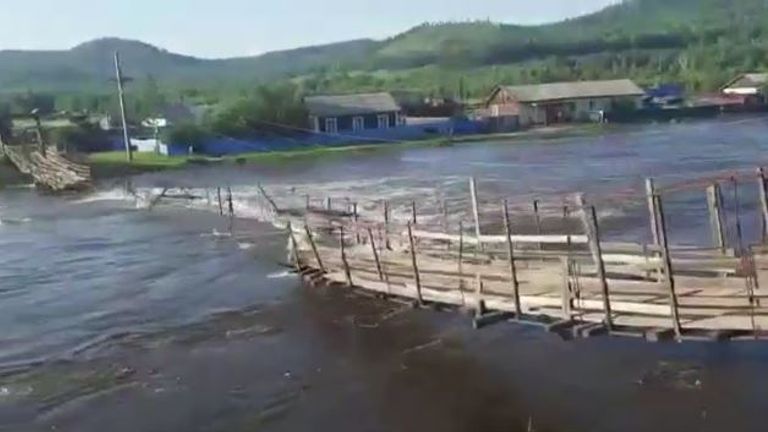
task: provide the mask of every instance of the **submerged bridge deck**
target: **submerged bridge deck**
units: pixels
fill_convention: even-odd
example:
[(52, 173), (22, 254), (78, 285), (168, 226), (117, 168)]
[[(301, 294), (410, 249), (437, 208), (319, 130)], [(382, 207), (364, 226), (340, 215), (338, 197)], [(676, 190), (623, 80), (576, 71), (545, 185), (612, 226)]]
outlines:
[[(282, 208), (265, 194), (277, 216), (289, 228), (291, 260), (309, 284), (343, 285), (376, 293), (384, 297), (406, 299), (417, 305), (444, 305), (474, 310), (478, 327), (505, 319), (540, 324), (549, 329), (580, 337), (604, 334), (641, 336), (650, 340), (675, 339), (720, 340), (727, 339), (763, 339), (768, 337), (768, 292), (760, 289), (760, 281), (768, 281), (768, 248), (763, 246), (768, 220), (768, 187), (762, 169), (755, 176), (760, 196), (754, 197), (763, 221), (763, 237), (756, 244), (728, 249), (724, 232), (725, 210), (719, 184), (712, 184), (707, 191), (713, 242), (711, 247), (671, 245), (661, 194), (649, 180), (647, 198), (652, 241), (648, 244), (607, 242), (601, 237), (597, 210), (579, 197), (565, 212), (562, 228), (555, 234), (544, 233), (537, 213), (535, 233), (514, 233), (511, 213), (503, 201), (489, 209), (478, 206), (476, 182), (471, 180), (468, 205), (473, 222), (451, 226), (446, 218), (440, 223), (421, 221), (414, 202), (410, 220), (393, 220), (389, 203), (383, 203), (378, 218), (360, 214), (355, 204), (349, 203), (341, 210), (308, 206), (304, 208)], [(480, 220), (494, 213), (498, 216), (492, 221)], [(565, 231), (576, 225), (580, 230)]]

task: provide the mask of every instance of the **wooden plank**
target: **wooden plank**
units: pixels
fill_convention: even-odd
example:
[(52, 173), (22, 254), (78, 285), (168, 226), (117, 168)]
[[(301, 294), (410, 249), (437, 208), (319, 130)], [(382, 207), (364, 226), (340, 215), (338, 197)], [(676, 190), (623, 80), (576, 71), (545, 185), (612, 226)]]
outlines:
[[(575, 245), (581, 244), (585, 245), (588, 244), (588, 237), (584, 235), (511, 235), (512, 242), (516, 244), (535, 244), (539, 243), (548, 244), (568, 244), (569, 242)], [(457, 242), (459, 236), (445, 233), (440, 233), (416, 230), (414, 230), (413, 234), (415, 238), (419, 239), (441, 241)], [(501, 235), (485, 235), (480, 237), (480, 241), (476, 238), (465, 238), (464, 243), (474, 245), (482, 244), (497, 245), (503, 245), (507, 243), (508, 237)]]

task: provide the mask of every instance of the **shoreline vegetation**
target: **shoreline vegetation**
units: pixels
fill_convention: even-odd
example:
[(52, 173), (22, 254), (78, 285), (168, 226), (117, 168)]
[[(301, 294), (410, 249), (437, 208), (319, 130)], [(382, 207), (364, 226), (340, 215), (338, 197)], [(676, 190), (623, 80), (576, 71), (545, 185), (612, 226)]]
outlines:
[(446, 137), (387, 143), (364, 143), (339, 146), (322, 146), (267, 152), (256, 152), (218, 157), (199, 156), (195, 155), (185, 156), (166, 156), (153, 153), (135, 153), (133, 162), (126, 161), (124, 152), (110, 152), (90, 154), (87, 160), (96, 180), (130, 176), (154, 172), (183, 169), (195, 166), (232, 164), (236, 165), (266, 163), (280, 163), (305, 158), (327, 157), (357, 153), (378, 152), (411, 148), (449, 147), (456, 145), (479, 143), (486, 143), (499, 140), (499, 144), (517, 143), (526, 139), (552, 139), (600, 134), (610, 130), (610, 126), (591, 124), (545, 127), (519, 132), (496, 134), (469, 135), (450, 138)]

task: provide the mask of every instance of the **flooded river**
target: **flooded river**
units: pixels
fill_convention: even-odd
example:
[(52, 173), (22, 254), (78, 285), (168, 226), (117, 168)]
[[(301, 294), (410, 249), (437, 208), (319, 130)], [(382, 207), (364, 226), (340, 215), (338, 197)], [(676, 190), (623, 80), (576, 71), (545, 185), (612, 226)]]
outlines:
[[(105, 184), (92, 196), (73, 198), (42, 197), (25, 188), (0, 192), (0, 430), (15, 431), (413, 431), (680, 431), (765, 430), (768, 348), (764, 343), (654, 345), (637, 340), (609, 339), (567, 341), (535, 329), (505, 323), (475, 332), (467, 316), (416, 310), (339, 290), (305, 288), (281, 266), (287, 241), (272, 225), (258, 221), (257, 182), (276, 194), (339, 200), (417, 202), (425, 208), (436, 201), (465, 199), (467, 177), (477, 176), (485, 203), (509, 199), (521, 211), (535, 198), (557, 203), (573, 192), (584, 191), (598, 206), (610, 237), (640, 239), (647, 237), (642, 198), (643, 179), (653, 175), (662, 185), (768, 162), (768, 118), (738, 117), (720, 121), (626, 127), (598, 136), (506, 143), (481, 143), (442, 148), (401, 148), (243, 167), (200, 167), (182, 172), (145, 175), (131, 181), (140, 194), (170, 186), (194, 190), (231, 184), (240, 218), (229, 236), (229, 223), (210, 209), (162, 205), (149, 211), (124, 193), (124, 184)], [(703, 243), (705, 201), (701, 190), (674, 194), (669, 203), (674, 240)], [(748, 238), (754, 234), (757, 223), (746, 204), (744, 222)], [(751, 184), (739, 192), (752, 197)]]

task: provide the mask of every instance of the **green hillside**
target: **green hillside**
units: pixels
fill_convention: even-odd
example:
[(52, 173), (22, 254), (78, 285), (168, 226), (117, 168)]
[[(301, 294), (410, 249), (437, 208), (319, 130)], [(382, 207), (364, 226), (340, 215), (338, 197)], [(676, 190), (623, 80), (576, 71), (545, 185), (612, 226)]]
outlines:
[[(61, 92), (108, 89), (114, 51), (119, 50), (123, 56), (126, 74), (140, 80), (152, 75), (165, 88), (202, 87), (211, 88), (245, 86), (300, 76), (310, 91), (352, 91), (358, 89), (413, 89), (431, 92), (454, 92), (458, 86), (470, 93), (483, 91), (496, 80), (527, 82), (612, 76), (630, 76), (645, 82), (660, 79), (681, 81), (696, 89), (710, 89), (735, 71), (768, 69), (768, 0), (628, 0), (592, 14), (556, 23), (537, 26), (522, 26), (483, 22), (425, 24), (383, 41), (362, 40), (270, 53), (261, 56), (216, 60), (202, 59), (171, 53), (141, 42), (112, 39), (95, 40), (66, 51), (0, 51), (0, 94), (27, 90)], [(424, 79), (427, 70), (432, 80)]]

